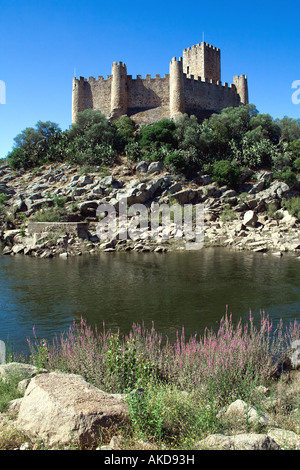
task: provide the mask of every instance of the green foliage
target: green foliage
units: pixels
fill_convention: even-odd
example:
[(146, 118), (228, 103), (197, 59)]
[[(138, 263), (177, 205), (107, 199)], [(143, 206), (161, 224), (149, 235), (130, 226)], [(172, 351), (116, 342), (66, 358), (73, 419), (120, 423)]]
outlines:
[(300, 219), (300, 198), (298, 195), (297, 197), (293, 197), (289, 199), (283, 199), (282, 201), (282, 205), (291, 215), (297, 217), (299, 221)]
[(55, 209), (56, 208), (64, 208), (65, 205), (67, 201), (67, 197), (65, 196), (63, 196), (53, 195), (53, 200)]
[(72, 163), (83, 165), (111, 165), (114, 161), (116, 157), (116, 140), (117, 128), (109, 122), (100, 111), (88, 109), (78, 114), (76, 121), (70, 130), (66, 131), (64, 138), (64, 152), (66, 159)]
[(294, 169), (298, 172), (300, 172), (300, 157), (297, 157), (294, 162)]
[(117, 147), (119, 151), (124, 151), (126, 145), (130, 142), (134, 141), (134, 134), (136, 129), (135, 126), (134, 122), (129, 117), (125, 116), (121, 116), (120, 118), (115, 121), (113, 121), (113, 125), (115, 126), (117, 130), (116, 137), (117, 143)]
[(209, 426), (212, 432), (214, 428), (216, 419), (208, 403), (203, 406), (203, 402), (197, 402), (193, 396), (181, 391), (174, 386), (151, 382), (142, 390), (128, 395), (127, 401), (129, 406), (129, 412), (133, 428), (134, 434), (141, 438), (164, 442), (174, 447), (192, 440), (195, 435), (200, 436)]
[(220, 114), (213, 114), (209, 120), (209, 125), (212, 126), (217, 122), (222, 123), (228, 131), (228, 138), (229, 140), (233, 139), (237, 141), (240, 141), (248, 130), (251, 128), (250, 124), (252, 118), (258, 115), (258, 112), (254, 105), (244, 105), (246, 106), (235, 107), (231, 107), (223, 109)]
[(295, 159), (300, 158), (300, 140), (294, 140), (291, 142), (289, 142), (288, 147), (288, 151), (292, 154)]
[(185, 173), (187, 170), (187, 162), (185, 157), (182, 151), (169, 151), (164, 159), (164, 163), (169, 169), (171, 173)]
[(176, 126), (174, 122), (168, 119), (163, 119), (155, 123), (142, 127), (139, 132), (139, 142), (141, 147), (147, 150), (152, 150), (156, 149), (160, 147), (164, 144), (168, 144), (173, 149), (176, 145), (175, 132)]
[(90, 109), (84, 111), (77, 114), (76, 121), (72, 126), (72, 127), (67, 133), (68, 137), (72, 142), (72, 140), (83, 136), (90, 145), (113, 145), (114, 141), (116, 137), (116, 127), (110, 123), (100, 111)]
[(108, 348), (104, 360), (106, 367), (107, 381), (110, 388), (121, 393), (125, 390), (132, 390), (137, 386), (141, 386), (151, 378), (152, 374), (152, 369), (149, 362), (137, 355), (137, 349), (134, 338), (129, 338), (125, 340), (125, 345), (120, 339), (119, 334), (115, 334), (110, 337), (108, 341)]
[(136, 162), (142, 160), (142, 159), (144, 156), (144, 154), (139, 143), (140, 142), (133, 141), (131, 142), (129, 142), (125, 147), (125, 154), (128, 160), (132, 162)]
[(236, 167), (271, 168), (275, 171), (283, 173), (289, 170), (299, 171), (300, 145), (300, 120), (286, 118), (273, 120), (269, 114), (260, 114), (253, 104), (243, 106), (227, 108), (200, 123), (195, 116), (182, 115), (176, 122), (169, 119), (163, 119), (153, 124), (139, 127), (127, 116), (123, 116), (111, 123), (100, 111), (89, 109), (79, 113), (71, 129), (62, 132), (55, 123), (39, 121), (35, 128), (27, 128), (15, 138), (15, 147), (9, 154), (7, 159), (12, 168), (33, 168), (47, 162), (63, 161), (82, 166), (112, 166), (120, 153), (124, 153), (130, 162), (136, 162), (141, 160), (164, 161), (171, 171), (189, 176), (202, 169), (204, 165), (226, 160), (231, 161)]
[(212, 179), (220, 185), (225, 185), (236, 186), (240, 175), (240, 169), (232, 165), (230, 161), (226, 160), (221, 160), (213, 164), (212, 171)]
[(228, 204), (226, 205), (225, 205), (222, 212), (220, 217), (222, 222), (229, 222), (235, 220), (237, 217), (236, 213), (232, 211), (230, 206)]
[(298, 182), (297, 176), (289, 167), (286, 171), (277, 173), (274, 173), (274, 177), (275, 177), (286, 183), (290, 188), (293, 188)]
[(281, 132), (281, 135), (280, 140), (282, 141), (291, 142), (300, 139), (300, 119), (295, 119), (285, 116), (285, 117), (280, 120), (281, 119), (276, 119), (275, 122), (280, 128)]
[(0, 205), (4, 205), (7, 199), (7, 198), (6, 194), (2, 193), (0, 193)]
[(46, 209), (41, 209), (40, 211), (35, 213), (32, 218), (33, 221), (38, 222), (60, 222), (61, 220), (61, 215), (59, 211), (55, 208), (44, 208)]
[(0, 378), (0, 413), (4, 413), (8, 409), (10, 401), (21, 397), (21, 394), (17, 391), (18, 384), (20, 380), (18, 373), (11, 372), (8, 377), (4, 379)]
[(267, 210), (267, 214), (269, 218), (274, 218), (278, 220), (283, 218), (283, 216), (282, 212), (278, 212), (277, 206), (273, 203), (270, 203), (268, 206)]
[(22, 167), (25, 169), (32, 168), (42, 163), (56, 161), (60, 161), (61, 159), (58, 143), (61, 137), (61, 130), (57, 124), (49, 121), (46, 122), (38, 121), (35, 128), (27, 128), (17, 135), (14, 140), (15, 144), (14, 149), (8, 155), (8, 162), (11, 167), (16, 169)]

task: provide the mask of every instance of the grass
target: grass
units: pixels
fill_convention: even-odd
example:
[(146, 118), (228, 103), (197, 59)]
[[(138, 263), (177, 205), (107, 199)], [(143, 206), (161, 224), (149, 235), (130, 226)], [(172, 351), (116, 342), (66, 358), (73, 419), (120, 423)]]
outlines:
[[(126, 437), (122, 445), (129, 450), (135, 448), (138, 442), (146, 440), (152, 449), (193, 449), (196, 442), (213, 433), (234, 434), (241, 432), (265, 432), (259, 425), (240, 421), (234, 422), (224, 416), (224, 411), (234, 400), (241, 399), (261, 413), (267, 413), (276, 427), (300, 433), (300, 399), (299, 394), (300, 378), (298, 373), (293, 380), (288, 374), (282, 374), (278, 380), (275, 373), (276, 366), (284, 361), (293, 341), (300, 338), (300, 329), (296, 322), (284, 328), (281, 322), (276, 328), (269, 318), (262, 312), (260, 325), (255, 327), (251, 312), (248, 322), (234, 324), (231, 316), (225, 315), (217, 331), (207, 330), (200, 336), (185, 338), (184, 329), (177, 333), (176, 339), (172, 344), (155, 331), (154, 325), (149, 331), (142, 325), (134, 324), (128, 336), (106, 329), (104, 323), (100, 329), (88, 326), (84, 319), (70, 326), (69, 330), (49, 344), (45, 339), (39, 339), (33, 330), (33, 339), (27, 339), (31, 355), (29, 361), (38, 367), (82, 375), (89, 382), (108, 393), (126, 393), (131, 425), (123, 433)], [(16, 392), (15, 385), (2, 384), (0, 390), (3, 405), (13, 398)], [(269, 390), (268, 398), (261, 389), (261, 385)]]

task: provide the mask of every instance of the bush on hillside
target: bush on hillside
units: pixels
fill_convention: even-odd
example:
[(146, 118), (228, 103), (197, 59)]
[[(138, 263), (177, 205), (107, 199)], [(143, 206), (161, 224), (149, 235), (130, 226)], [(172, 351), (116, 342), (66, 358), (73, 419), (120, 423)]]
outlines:
[(231, 162), (227, 160), (221, 160), (213, 164), (212, 171), (212, 179), (217, 182), (220, 186), (225, 185), (229, 185), (234, 187), (236, 186), (240, 176), (240, 171), (238, 167), (233, 166)]

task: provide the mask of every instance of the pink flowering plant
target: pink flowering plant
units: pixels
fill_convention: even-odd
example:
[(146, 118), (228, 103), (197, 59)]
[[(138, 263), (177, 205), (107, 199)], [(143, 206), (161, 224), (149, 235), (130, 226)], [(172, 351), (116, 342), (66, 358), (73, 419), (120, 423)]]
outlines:
[(174, 384), (181, 389), (188, 390), (196, 389), (217, 394), (220, 400), (226, 400), (231, 397), (244, 395), (248, 389), (253, 387), (253, 382), (261, 383), (271, 377), (277, 365), (283, 362), (290, 348), (292, 341), (300, 337), (299, 326), (296, 322), (284, 328), (281, 321), (275, 329), (269, 317), (262, 311), (259, 326), (255, 326), (253, 317), (250, 311), (249, 321), (243, 325), (241, 320), (235, 326), (231, 315), (226, 314), (221, 320), (218, 331), (206, 329), (201, 336), (196, 335), (186, 339), (184, 327), (173, 344), (156, 332), (154, 326), (149, 330), (143, 325), (134, 324), (128, 336), (121, 337), (121, 333), (106, 329), (104, 323), (101, 331), (88, 325), (84, 319), (79, 322), (74, 322), (67, 332), (56, 338), (51, 346), (44, 340), (38, 341), (34, 330), (34, 341), (30, 343), (32, 361), (40, 367), (52, 368), (83, 375), (89, 381), (100, 388), (115, 392), (122, 392), (139, 386), (143, 386), (151, 380)]

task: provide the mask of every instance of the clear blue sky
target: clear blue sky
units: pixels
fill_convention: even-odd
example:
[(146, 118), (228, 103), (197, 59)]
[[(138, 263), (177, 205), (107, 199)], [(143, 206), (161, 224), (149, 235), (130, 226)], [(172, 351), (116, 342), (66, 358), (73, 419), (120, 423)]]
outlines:
[(110, 74), (112, 61), (125, 61), (129, 75), (168, 74), (169, 62), (174, 56), (180, 57), (184, 48), (201, 42), (204, 34), (205, 41), (221, 49), (222, 81), (232, 83), (233, 75), (248, 74), (250, 100), (260, 112), (270, 114), (273, 118), (286, 116), (300, 118), (300, 105), (292, 104), (292, 83), (300, 78), (300, 61), (299, 2), (265, 1), (195, 1), (187, 2), (175, 0), (128, 1), (64, 0), (0, 0), (0, 79), (6, 85), (6, 104), (0, 104), (0, 157), (4, 157), (12, 149), (14, 137), (27, 127), (35, 126), (38, 120), (56, 122), (63, 130), (69, 127), (71, 120), (72, 75), (87, 77)]

